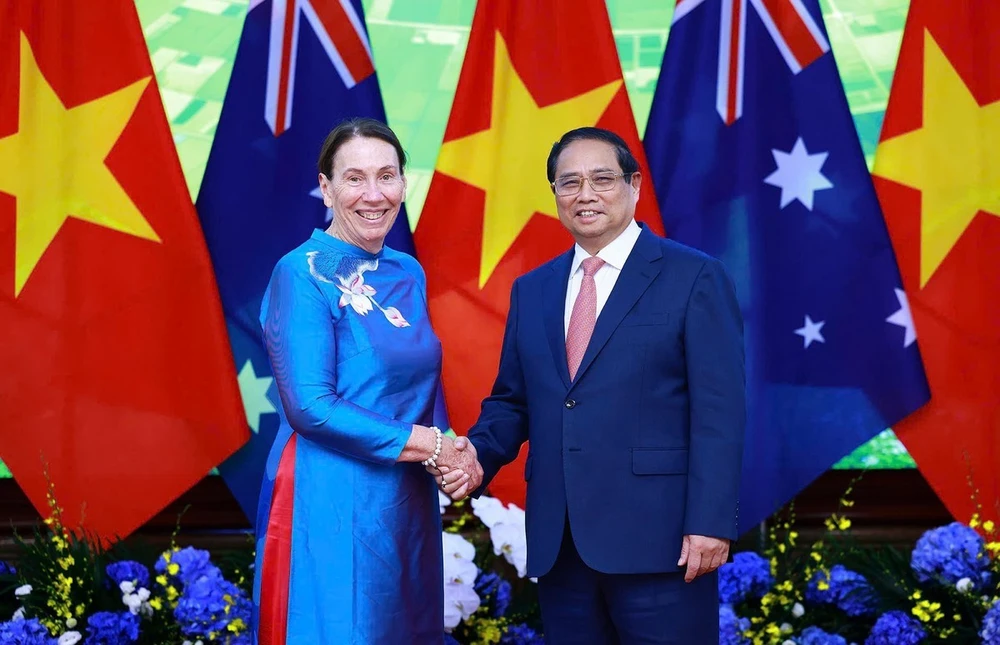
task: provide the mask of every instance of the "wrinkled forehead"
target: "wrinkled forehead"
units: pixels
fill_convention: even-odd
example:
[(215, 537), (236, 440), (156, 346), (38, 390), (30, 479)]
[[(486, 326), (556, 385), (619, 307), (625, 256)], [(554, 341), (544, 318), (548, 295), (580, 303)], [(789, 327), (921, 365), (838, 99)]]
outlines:
[(380, 139), (368, 137), (354, 137), (341, 145), (334, 154), (333, 161), (333, 172), (338, 173), (348, 169), (375, 172), (389, 168), (399, 169), (399, 159), (395, 147), (391, 144)]
[(558, 156), (555, 171), (556, 176), (587, 174), (587, 175), (600, 171), (622, 172), (615, 150), (611, 144), (597, 140), (577, 140), (567, 145)]

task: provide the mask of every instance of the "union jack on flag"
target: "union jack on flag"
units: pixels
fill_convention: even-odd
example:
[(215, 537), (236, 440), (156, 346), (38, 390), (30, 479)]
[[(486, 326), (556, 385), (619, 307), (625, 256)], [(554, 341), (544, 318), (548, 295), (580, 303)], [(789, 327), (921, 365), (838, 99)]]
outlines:
[(669, 37), (644, 139), (650, 173), (668, 237), (720, 259), (732, 276), (743, 312), (747, 408), (738, 525), (743, 532), (754, 528), (850, 452), (927, 403), (929, 391), (898, 266), (836, 64), (829, 47), (819, 0), (701, 0), (710, 6), (694, 11), (700, 0), (682, 0)]
[[(831, 49), (822, 31), (800, 0), (722, 0), (719, 36), (719, 46), (716, 109), (726, 124), (731, 125), (742, 115), (743, 99), (743, 88), (746, 53), (746, 26), (747, 4), (752, 5), (791, 71), (796, 74)], [(706, 0), (678, 0), (672, 21), (676, 24)]]
[[(293, 107), (296, 65), (299, 49), (299, 35), (303, 16), (348, 90), (371, 75), (375, 72), (369, 41), (363, 22), (349, 0), (273, 0), (271, 8), (271, 23), (268, 56), (265, 112), (266, 120), (275, 136), (280, 135), (291, 126)], [(251, 10), (262, 1), (251, 2)]]

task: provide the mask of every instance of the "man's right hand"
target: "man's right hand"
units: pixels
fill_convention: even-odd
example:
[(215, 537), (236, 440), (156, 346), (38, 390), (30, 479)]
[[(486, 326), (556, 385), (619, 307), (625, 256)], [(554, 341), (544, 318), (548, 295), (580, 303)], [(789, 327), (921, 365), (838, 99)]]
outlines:
[(464, 436), (460, 436), (446, 447), (442, 445), (442, 452), (437, 462), (438, 468), (435, 474), (439, 488), (447, 495), (456, 501), (462, 499), (481, 485), (484, 473), (480, 464), (475, 446)]

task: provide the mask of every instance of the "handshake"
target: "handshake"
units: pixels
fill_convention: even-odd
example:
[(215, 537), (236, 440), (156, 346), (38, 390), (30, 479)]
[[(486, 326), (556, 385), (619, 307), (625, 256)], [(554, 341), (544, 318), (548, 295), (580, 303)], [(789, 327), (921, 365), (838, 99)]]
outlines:
[(428, 465), (426, 470), (434, 476), (440, 490), (454, 500), (460, 500), (466, 497), (478, 488), (482, 483), (484, 472), (478, 460), (476, 448), (466, 437), (462, 436), (453, 440), (449, 437), (442, 437), (441, 453), (436, 460), (436, 467)]

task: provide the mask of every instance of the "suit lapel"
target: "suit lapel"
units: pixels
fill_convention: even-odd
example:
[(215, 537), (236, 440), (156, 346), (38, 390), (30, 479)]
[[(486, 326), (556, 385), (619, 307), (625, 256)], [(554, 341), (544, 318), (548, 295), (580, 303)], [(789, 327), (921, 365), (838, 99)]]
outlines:
[(544, 325), (557, 372), (567, 388), (570, 386), (565, 343), (565, 304), (570, 270), (575, 249), (571, 248), (569, 252), (565, 253), (553, 262), (543, 291), (544, 297), (543, 311)]
[[(578, 382), (626, 315), (660, 272), (662, 253), (657, 238), (644, 227), (624, 265), (612, 291), (596, 322), (594, 330), (580, 365), (574, 383)], [(566, 367), (565, 349), (563, 345), (563, 369), (568, 379), (568, 367)]]

